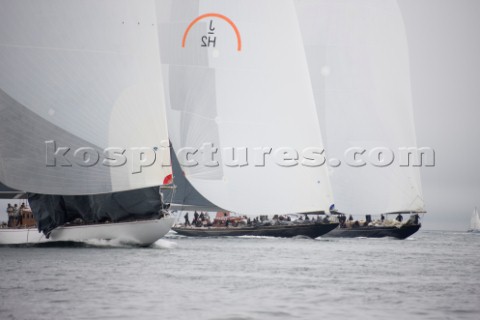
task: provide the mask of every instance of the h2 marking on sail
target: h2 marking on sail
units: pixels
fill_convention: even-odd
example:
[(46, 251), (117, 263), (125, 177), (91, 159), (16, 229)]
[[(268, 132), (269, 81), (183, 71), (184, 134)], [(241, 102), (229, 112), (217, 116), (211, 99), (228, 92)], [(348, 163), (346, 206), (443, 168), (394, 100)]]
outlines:
[(202, 42), (201, 46), (204, 47), (210, 47), (210, 46), (212, 43), (214, 48), (216, 44), (216, 37), (214, 31), (215, 31), (215, 27), (213, 25), (213, 20), (210, 20), (208, 36), (206, 35), (201, 37)]
[[(224, 21), (228, 23), (228, 24), (233, 30), (235, 34), (237, 42), (237, 51), (242, 51), (242, 41), (240, 33), (235, 23), (229, 18), (221, 14), (217, 13), (207, 13), (202, 15), (201, 15), (194, 19), (188, 26), (185, 31), (183, 35), (182, 42), (182, 48), (185, 48), (186, 42), (189, 32), (194, 25), (198, 22), (203, 19), (210, 18), (216, 18)], [(213, 21), (214, 20), (210, 19), (209, 27), (207, 35), (201, 36), (201, 47), (214, 47), (215, 49), (217, 37), (215, 34), (215, 29), (216, 29), (213, 25)]]

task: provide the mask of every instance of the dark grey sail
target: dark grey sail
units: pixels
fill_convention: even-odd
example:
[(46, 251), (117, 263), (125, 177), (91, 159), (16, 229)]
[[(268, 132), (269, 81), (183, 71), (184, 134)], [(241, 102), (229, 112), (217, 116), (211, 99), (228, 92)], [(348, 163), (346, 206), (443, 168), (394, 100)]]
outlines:
[(162, 189), (164, 202), (171, 203), (170, 208), (175, 210), (190, 210), (213, 211), (219, 211), (223, 210), (202, 196), (191, 184), (186, 178), (173, 149), (171, 150), (172, 166), (174, 188), (166, 188)]
[(51, 195), (28, 193), (28, 200), (38, 226), (38, 230), (47, 234), (55, 228), (69, 222), (73, 222), (78, 218), (84, 223), (116, 222), (141, 219), (158, 218), (161, 214), (162, 205), (161, 196), (159, 192), (159, 187), (152, 187), (142, 189), (104, 194), (75, 196)]

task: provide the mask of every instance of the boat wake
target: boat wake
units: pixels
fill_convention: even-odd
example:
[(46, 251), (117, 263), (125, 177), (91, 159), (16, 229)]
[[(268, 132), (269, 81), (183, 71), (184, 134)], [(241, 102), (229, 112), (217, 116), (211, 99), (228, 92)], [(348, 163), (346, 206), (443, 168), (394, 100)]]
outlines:
[(163, 239), (161, 239), (157, 241), (150, 247), (157, 249), (172, 249), (176, 247), (177, 247), (177, 243), (172, 241), (170, 241)]
[(301, 235), (299, 235), (294, 237), (291, 239), (298, 240), (315, 240), (310, 237), (305, 236)]
[(123, 241), (116, 239), (111, 240), (95, 239), (83, 241), (51, 241), (40, 243), (21, 244), (15, 245), (11, 245), (17, 247), (31, 247), (54, 248), (137, 248), (142, 245), (138, 243), (134, 242), (129, 242)]
[(103, 239), (90, 239), (92, 240), (87, 240), (83, 242), (86, 246), (91, 247), (96, 247), (117, 248), (139, 247), (139, 243), (122, 241), (118, 239), (107, 240)]

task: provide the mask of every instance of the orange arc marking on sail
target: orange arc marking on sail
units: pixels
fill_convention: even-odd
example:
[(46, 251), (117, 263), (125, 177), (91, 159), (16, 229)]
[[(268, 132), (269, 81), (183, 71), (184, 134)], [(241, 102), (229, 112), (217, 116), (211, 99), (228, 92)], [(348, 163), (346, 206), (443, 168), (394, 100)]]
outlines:
[(236, 35), (237, 39), (237, 51), (241, 51), (242, 47), (242, 43), (240, 33), (237, 27), (233, 21), (227, 17), (221, 14), (215, 13), (208, 13), (199, 16), (191, 22), (185, 31), (183, 36), (182, 43), (182, 47), (185, 47), (185, 43), (189, 32), (192, 27), (198, 22), (203, 19), (211, 17), (214, 17), (222, 19), (228, 23), (230, 24), (230, 25), (233, 29)]

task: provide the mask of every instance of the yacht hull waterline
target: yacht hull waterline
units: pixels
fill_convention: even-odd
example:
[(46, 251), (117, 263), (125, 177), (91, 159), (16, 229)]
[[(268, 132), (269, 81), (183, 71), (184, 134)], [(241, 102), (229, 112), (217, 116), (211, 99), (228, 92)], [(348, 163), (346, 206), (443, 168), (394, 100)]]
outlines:
[(86, 242), (96, 240), (116, 241), (116, 242), (141, 246), (149, 246), (167, 234), (174, 223), (174, 217), (164, 217), (159, 219), (143, 220), (124, 222), (83, 225), (62, 226), (54, 229), (50, 234), (48, 239), (35, 228), (13, 229), (0, 229), (0, 245), (33, 244), (47, 242)]
[(338, 223), (316, 223), (312, 224), (284, 225), (255, 226), (248, 227), (190, 227), (180, 226), (174, 227), (171, 229), (183, 236), (198, 237), (217, 237), (240, 236), (256, 236), (279, 237), (290, 238), (298, 236), (305, 236), (313, 239), (324, 235), (333, 230), (338, 226)]
[(409, 237), (415, 233), (421, 228), (421, 224), (416, 225), (404, 225), (400, 227), (394, 226), (372, 226), (352, 228), (337, 228), (327, 234), (326, 237), (334, 237), (355, 238), (359, 237), (374, 238), (379, 238), (390, 237), (400, 239), (405, 239)]
[(0, 229), (0, 245), (6, 245), (27, 244), (32, 244), (41, 243), (49, 241), (43, 233), (39, 232), (36, 227), (31, 227), (27, 228), (10, 228)]

